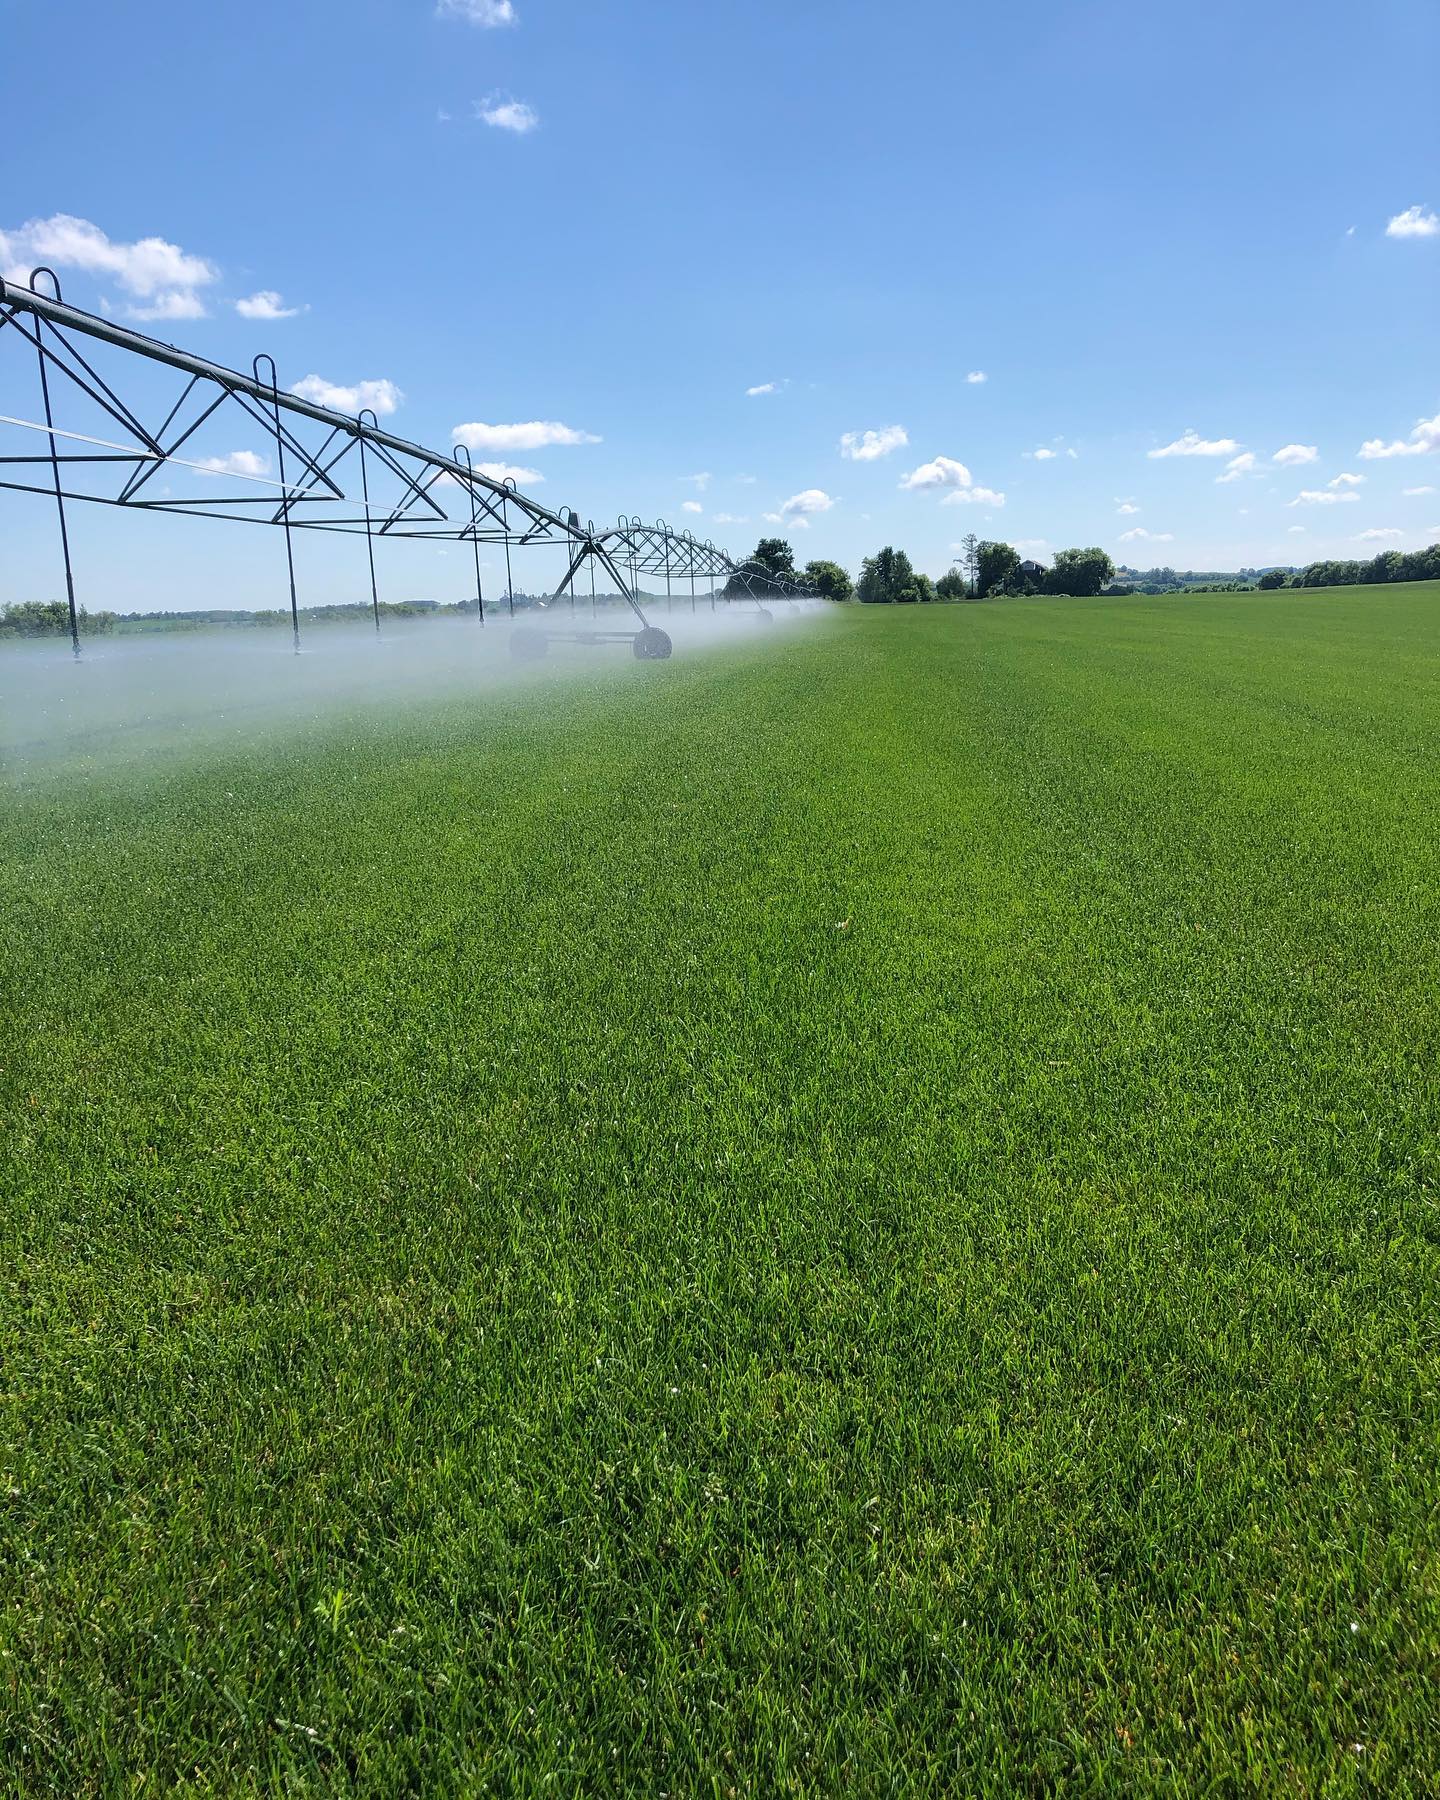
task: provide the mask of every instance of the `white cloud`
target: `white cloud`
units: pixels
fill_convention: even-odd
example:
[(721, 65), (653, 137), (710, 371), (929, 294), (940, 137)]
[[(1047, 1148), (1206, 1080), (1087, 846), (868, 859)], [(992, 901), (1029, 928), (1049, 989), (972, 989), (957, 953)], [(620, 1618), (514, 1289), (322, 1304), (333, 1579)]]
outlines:
[(554, 446), (572, 446), (601, 443), (601, 438), (556, 421), (530, 421), (510, 424), (465, 423), (452, 427), (452, 438), (473, 450), (484, 450), (502, 453), (533, 450)]
[(902, 426), (893, 425), (874, 430), (867, 430), (862, 433), (845, 432), (840, 439), (840, 455), (846, 459), (859, 462), (877, 460), (908, 444), (908, 435)]
[(202, 472), (216, 474), (235, 474), (254, 477), (263, 477), (268, 473), (269, 465), (265, 459), (253, 451), (239, 450), (220, 456), (213, 456), (197, 460), (195, 467)]
[(1294, 506), (1303, 504), (1326, 505), (1358, 501), (1359, 495), (1350, 489), (1341, 489), (1328, 488), (1319, 490), (1303, 490), (1287, 505)]
[(971, 484), (971, 474), (967, 467), (954, 459), (939, 456), (902, 477), (899, 486), (907, 490), (926, 490), (936, 488), (968, 488)]
[(1318, 460), (1318, 446), (1291, 443), (1284, 446), (1273, 454), (1271, 462), (1282, 467), (1299, 466), (1312, 463)]
[(1440, 412), (1432, 418), (1419, 420), (1407, 440), (1394, 440), (1387, 444), (1378, 438), (1366, 441), (1358, 452), (1361, 457), (1367, 459), (1380, 459), (1400, 456), (1426, 454), (1440, 449)]
[(1042, 446), (1033, 451), (1028, 451), (1021, 453), (1026, 457), (1041, 461), (1055, 459), (1058, 454), (1054, 449)]
[[(1014, 541), (1014, 548), (1018, 550), (1032, 555), (1043, 552), (1049, 548), (1048, 540), (1041, 538), (1021, 538)], [(961, 546), (952, 546), (957, 549)]]
[(975, 504), (1002, 508), (1006, 502), (1005, 493), (978, 486), (972, 487), (951, 490), (944, 494), (941, 501), (941, 505)]
[(1257, 460), (1254, 452), (1244, 452), (1233, 457), (1227, 464), (1224, 472), (1215, 478), (1218, 485), (1238, 481), (1245, 475), (1255, 473)]
[(481, 28), (507, 27), (516, 23), (517, 19), (512, 0), (438, 0), (436, 11), (438, 16), (455, 16)]
[(712, 523), (717, 526), (732, 525), (741, 525), (750, 523), (749, 517), (733, 515), (726, 512), (720, 512), (713, 516)]
[(682, 510), (687, 513), (699, 515), (703, 513), (703, 507), (698, 501), (692, 500), (687, 500), (682, 503)]
[(502, 484), (512, 479), (517, 486), (526, 487), (544, 483), (543, 473), (530, 468), (501, 461), (487, 461), (473, 464), (475, 470), (492, 481)]
[(1173, 541), (1173, 534), (1168, 532), (1152, 532), (1143, 527), (1135, 527), (1120, 534), (1119, 542), (1128, 542), (1143, 540), (1155, 542), (1168, 542)]
[(1005, 504), (1005, 494), (986, 488), (973, 486), (970, 472), (965, 465), (952, 458), (939, 456), (902, 477), (899, 485), (903, 490), (918, 491), (943, 490), (941, 503), (946, 505), (977, 504), (999, 507)]
[(984, 384), (988, 379), (988, 374), (982, 370), (971, 370), (965, 377), (967, 383), (973, 385)]
[(697, 492), (704, 493), (712, 482), (712, 474), (706, 471), (683, 477), (681, 479), (695, 486)]
[(403, 401), (403, 394), (395, 384), (387, 379), (367, 380), (350, 385), (334, 384), (312, 373), (293, 385), (291, 392), (318, 405), (340, 412), (353, 415), (367, 408), (380, 417), (393, 413)]
[(528, 103), (512, 99), (504, 99), (498, 95), (491, 95), (476, 105), (477, 116), (489, 126), (520, 135), (527, 134), (537, 128), (540, 122), (538, 114)]
[(1349, 472), (1341, 472), (1335, 476), (1327, 483), (1327, 487), (1333, 489), (1355, 487), (1363, 484), (1366, 478), (1362, 475)]
[(755, 485), (759, 478), (753, 474), (743, 473), (733, 477), (738, 484), (745, 485)]
[(284, 307), (281, 294), (273, 290), (261, 290), (251, 296), (234, 301), (235, 311), (242, 317), (253, 320), (272, 321), (296, 316), (301, 309), (294, 307)]
[(1418, 497), (1433, 494), (1436, 490), (1433, 485), (1421, 485), (1416, 487), (1406, 488), (1401, 491), (1405, 497)]
[(1079, 454), (1077, 450), (1072, 447), (1067, 447), (1065, 451), (1066, 457), (1072, 460), (1079, 460)]
[(1122, 501), (1117, 508), (1118, 514), (1122, 516), (1130, 516), (1138, 514), (1141, 510), (1138, 505), (1128, 501)]
[(126, 308), (137, 319), (180, 319), (206, 316), (199, 290), (216, 282), (220, 271), (207, 259), (190, 254), (160, 237), (148, 237), (128, 243), (114, 242), (92, 222), (59, 212), (46, 219), (31, 219), (14, 231), (0, 233), (0, 270), (9, 278), (26, 279), (33, 268), (42, 264), (111, 278), (140, 303)]
[(770, 381), (748, 387), (745, 391), (748, 398), (773, 394), (779, 390), (781, 383), (774, 381)]
[(835, 499), (822, 490), (815, 487), (793, 495), (783, 503), (780, 509), (781, 514), (788, 519), (794, 519), (800, 516), (826, 512), (834, 506)]
[(1356, 534), (1356, 541), (1363, 542), (1374, 542), (1397, 539), (1404, 535), (1402, 531), (1396, 528), (1371, 528)]
[(1307, 528), (1302, 525), (1293, 525), (1288, 528), (1289, 534), (1306, 534)]
[(1418, 204), (1406, 209), (1388, 220), (1385, 236), (1397, 238), (1440, 236), (1440, 217)]
[(1211, 440), (1203, 439), (1191, 428), (1178, 439), (1167, 445), (1149, 450), (1146, 455), (1152, 459), (1180, 456), (1230, 456), (1240, 447), (1234, 438), (1222, 438)]

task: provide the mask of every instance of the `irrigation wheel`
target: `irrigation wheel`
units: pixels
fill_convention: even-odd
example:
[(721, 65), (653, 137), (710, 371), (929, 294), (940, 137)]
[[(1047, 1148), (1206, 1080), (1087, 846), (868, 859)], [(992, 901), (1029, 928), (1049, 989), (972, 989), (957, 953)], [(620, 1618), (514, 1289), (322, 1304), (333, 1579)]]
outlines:
[(658, 627), (646, 626), (636, 634), (632, 641), (633, 654), (637, 660), (662, 660), (670, 658), (672, 651), (672, 640), (666, 632)]

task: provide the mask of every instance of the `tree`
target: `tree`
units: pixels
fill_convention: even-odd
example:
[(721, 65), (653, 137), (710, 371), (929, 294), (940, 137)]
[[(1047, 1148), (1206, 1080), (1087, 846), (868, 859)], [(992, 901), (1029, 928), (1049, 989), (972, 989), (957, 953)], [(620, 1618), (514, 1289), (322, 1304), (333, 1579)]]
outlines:
[(887, 545), (874, 556), (864, 559), (856, 591), (860, 602), (867, 604), (891, 604), (906, 600), (918, 600), (919, 596), (913, 568), (906, 554)]
[(803, 572), (804, 580), (823, 598), (837, 602), (849, 601), (853, 597), (854, 589), (847, 571), (839, 565), (831, 561), (821, 559), (809, 561)]
[(751, 560), (776, 574), (793, 575), (795, 571), (794, 552), (789, 543), (783, 538), (774, 537), (761, 539)]
[[(915, 571), (912, 578), (913, 598), (917, 601), (924, 603), (934, 602), (936, 595), (935, 584), (929, 576), (919, 571)], [(908, 593), (901, 598), (910, 598)]]
[(1011, 545), (986, 540), (976, 546), (976, 588), (978, 593), (986, 595), (1006, 591), (1007, 583), (1018, 576), (1020, 559), (1017, 551)]
[(959, 561), (968, 579), (970, 594), (978, 593), (978, 559), (979, 541), (975, 533), (970, 532), (961, 540)]
[(1282, 588), (1286, 585), (1287, 577), (1286, 573), (1283, 569), (1271, 568), (1260, 575), (1257, 585), (1260, 590), (1269, 591)]
[(1057, 552), (1051, 569), (1045, 578), (1044, 591), (1051, 594), (1084, 597), (1098, 595), (1115, 574), (1114, 564), (1108, 554), (1097, 546), (1084, 549), (1068, 549)]
[(968, 589), (965, 577), (958, 569), (952, 568), (939, 578), (935, 585), (935, 594), (937, 599), (949, 601), (962, 600), (968, 597)]
[[(69, 636), (70, 627), (68, 606), (64, 601), (45, 601), (14, 602), (0, 608), (0, 636), (28, 637), (45, 636)], [(113, 612), (103, 611), (92, 614), (82, 607), (77, 611), (77, 624), (79, 632), (86, 635), (107, 634), (114, 631), (116, 616)]]

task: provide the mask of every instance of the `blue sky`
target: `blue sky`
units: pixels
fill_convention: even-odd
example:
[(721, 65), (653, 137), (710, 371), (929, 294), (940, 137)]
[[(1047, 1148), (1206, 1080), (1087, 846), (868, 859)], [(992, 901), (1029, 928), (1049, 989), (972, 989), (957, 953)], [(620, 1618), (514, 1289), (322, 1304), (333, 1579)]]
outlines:
[[(11, 13), (0, 89), (7, 126), (0, 220), (6, 269), (58, 260), (67, 296), (234, 366), (270, 351), (285, 383), (394, 401), (393, 428), (437, 447), (469, 424), (477, 458), (536, 472), (536, 496), (603, 521), (627, 510), (683, 522), (738, 552), (781, 519), (799, 554), (847, 562), (892, 541), (937, 575), (970, 529), (1034, 551), (1095, 541), (1130, 563), (1222, 568), (1421, 545), (1440, 530), (1440, 128), (1430, 94), (1440, 59), (1440, 13), (1431, 0), (1379, 0), (1378, 5), (1016, 1), (987, 9), (931, 0), (575, 5), (572, 0), (361, 0), (199, 7), (155, 0), (142, 13), (81, 1)], [(75, 527), (81, 588), (91, 604), (236, 602), (274, 558), (232, 527), (141, 523), (90, 508)], [(0, 493), (0, 600), (54, 589), (52, 524), (37, 501)], [(354, 572), (314, 558), (304, 599), (337, 598)], [(443, 591), (452, 571), (426, 563), (404, 577), (414, 591)]]

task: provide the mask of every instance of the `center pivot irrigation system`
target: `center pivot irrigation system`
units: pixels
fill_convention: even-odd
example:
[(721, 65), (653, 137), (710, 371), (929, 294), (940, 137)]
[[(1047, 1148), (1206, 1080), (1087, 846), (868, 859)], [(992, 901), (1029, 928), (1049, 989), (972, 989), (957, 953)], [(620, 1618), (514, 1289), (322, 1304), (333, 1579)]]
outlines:
[[(629, 642), (640, 660), (669, 657), (671, 637), (645, 615), (640, 579), (662, 580), (671, 607), (677, 592), (695, 609), (699, 583), (708, 583), (708, 603), (813, 598), (807, 585), (734, 560), (706, 540), (623, 515), (616, 526), (598, 530), (569, 509), (553, 511), (473, 465), (466, 446), (435, 452), (385, 431), (371, 408), (350, 416), (280, 388), (273, 357), (257, 355), (247, 376), (64, 303), (54, 271), (37, 268), (26, 287), (0, 280), (0, 344), (34, 360), (43, 420), (0, 414), (0, 427), (35, 432), (46, 440), (35, 454), (0, 454), (0, 488), (49, 495), (56, 505), (74, 655), (81, 647), (66, 507), (69, 501), (95, 502), (141, 512), (227, 519), (282, 528), (293, 646), (300, 649), (300, 620), (292, 533), (298, 529), (363, 535), (376, 630), (381, 616), (374, 546), (386, 539), (452, 540), (473, 545), (476, 616), (485, 623), (481, 545), (503, 546), (506, 575), (504, 602), (513, 618), (512, 549), (558, 546), (568, 560), (565, 575), (540, 610), (570, 602), (564, 625), (521, 626), (511, 634), (511, 651), (522, 658), (543, 655), (551, 639)], [(595, 589), (596, 566), (609, 577), (637, 624), (603, 629)], [(590, 625), (582, 624), (575, 582), (589, 566)], [(54, 292), (39, 291), (44, 276)]]

